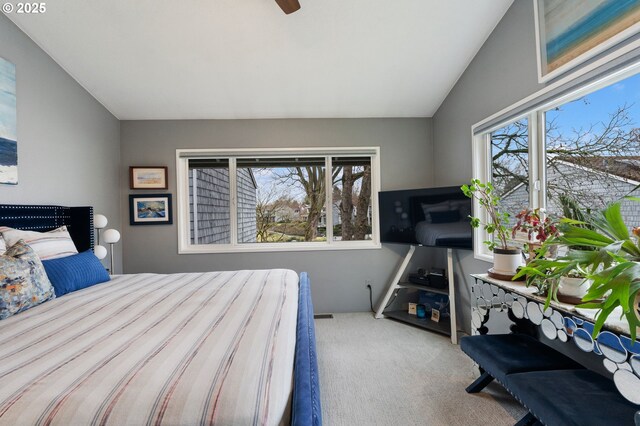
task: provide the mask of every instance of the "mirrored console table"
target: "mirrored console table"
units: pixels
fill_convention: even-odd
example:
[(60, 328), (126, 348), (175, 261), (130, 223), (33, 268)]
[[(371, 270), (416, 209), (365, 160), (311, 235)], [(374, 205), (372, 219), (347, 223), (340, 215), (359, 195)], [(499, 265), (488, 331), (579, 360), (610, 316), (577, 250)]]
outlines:
[(605, 368), (613, 375), (613, 380), (619, 392), (629, 401), (640, 406), (640, 340), (633, 341), (630, 337), (628, 325), (625, 320), (618, 320), (614, 310), (596, 339), (592, 338), (596, 310), (577, 308), (573, 305), (553, 301), (548, 309), (544, 309), (545, 297), (536, 294), (537, 288), (525, 286), (523, 282), (502, 281), (491, 278), (486, 274), (471, 274), (475, 281), (472, 287), (472, 334), (487, 334), (489, 331), (486, 325), (492, 312), (506, 314), (512, 322), (511, 331), (532, 334), (536, 332), (536, 328), (549, 339), (568, 343), (572, 341), (581, 351), (593, 353), (601, 357)]

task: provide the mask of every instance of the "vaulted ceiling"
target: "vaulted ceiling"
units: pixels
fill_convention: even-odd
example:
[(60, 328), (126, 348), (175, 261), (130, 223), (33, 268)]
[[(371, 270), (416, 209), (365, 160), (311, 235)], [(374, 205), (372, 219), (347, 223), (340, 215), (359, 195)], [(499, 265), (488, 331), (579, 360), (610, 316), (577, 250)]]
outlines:
[(58, 0), (47, 3), (46, 13), (38, 15), (8, 14), (13, 21), (119, 119), (276, 118), (318, 117), (428, 117), (433, 115), (454, 84), (511, 4), (511, 0), (300, 0), (301, 10), (286, 16), (273, 0)]

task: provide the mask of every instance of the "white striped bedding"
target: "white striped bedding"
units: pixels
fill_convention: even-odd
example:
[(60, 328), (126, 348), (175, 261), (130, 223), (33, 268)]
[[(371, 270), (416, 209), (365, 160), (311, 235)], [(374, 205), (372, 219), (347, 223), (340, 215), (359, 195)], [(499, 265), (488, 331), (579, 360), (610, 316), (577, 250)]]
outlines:
[(146, 274), (116, 276), (112, 281), (60, 297), (0, 322), (0, 425), (197, 425), (204, 424), (237, 425), (288, 424), (292, 386), (298, 294), (298, 275), (290, 270), (247, 271), (164, 275)]

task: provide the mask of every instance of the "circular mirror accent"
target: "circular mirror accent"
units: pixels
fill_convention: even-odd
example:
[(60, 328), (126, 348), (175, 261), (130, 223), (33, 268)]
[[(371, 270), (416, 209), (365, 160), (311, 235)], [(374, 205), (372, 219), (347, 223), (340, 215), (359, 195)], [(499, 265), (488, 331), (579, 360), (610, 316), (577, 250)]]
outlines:
[(631, 372), (633, 371), (630, 365), (626, 362), (625, 363), (617, 364), (619, 369), (621, 369), (626, 370)]
[(576, 329), (573, 334), (574, 341), (578, 347), (582, 350), (586, 352), (593, 352), (593, 340), (590, 334), (584, 329)]
[(489, 300), (493, 297), (493, 293), (491, 287), (491, 285), (487, 283), (484, 283), (482, 287), (482, 295), (484, 299)]
[(500, 288), (498, 291), (497, 296), (500, 300), (501, 302), (505, 302), (506, 291), (505, 293), (504, 289)]
[(543, 313), (544, 317), (548, 317), (547, 318), (551, 317), (554, 311), (553, 310), (551, 307), (548, 307), (545, 311), (544, 306), (544, 304), (540, 304), (540, 309)]
[(631, 372), (623, 369), (620, 369), (615, 372), (613, 378), (618, 390), (626, 399), (635, 404), (640, 404), (640, 392), (637, 391), (640, 389), (640, 378), (636, 376)]
[(627, 351), (622, 344), (616, 335), (608, 331), (604, 331), (598, 335), (597, 340), (599, 348), (605, 357), (616, 363), (624, 363), (627, 359)]
[(630, 360), (631, 367), (632, 367), (634, 372), (639, 376), (640, 376), (640, 355), (634, 355)]
[(493, 295), (497, 295), (499, 288), (499, 287), (493, 284), (491, 286), (492, 293)]
[(477, 300), (477, 307), (482, 315), (486, 315), (489, 309), (489, 304), (485, 299), (481, 298), (480, 298), (478, 299)]
[(598, 355), (603, 355), (601, 351), (600, 350), (599, 345), (596, 340), (595, 342), (594, 340), (593, 348), (593, 352)]
[(479, 284), (475, 283), (477, 284), (472, 285), (472, 292), (476, 297), (480, 297), (482, 294), (482, 288)]
[(518, 301), (514, 301), (511, 307), (513, 314), (516, 318), (520, 319), (524, 318), (524, 316), (525, 310), (523, 305)]
[(501, 308), (502, 304), (498, 296), (494, 296), (491, 301), (493, 309), (494, 308)]
[(474, 310), (472, 313), (472, 324), (476, 330), (482, 326), (483, 317), (484, 317), (478, 310)]
[(514, 298), (512, 294), (511, 293), (507, 293), (504, 297), (505, 304), (510, 307), (511, 307), (514, 301)]
[(561, 342), (565, 343), (568, 341), (568, 337), (565, 331), (563, 330), (558, 330), (557, 335), (558, 333), (558, 338)]
[(527, 304), (526, 311), (531, 322), (536, 325), (540, 325), (543, 319), (543, 314), (538, 303), (531, 301)]
[(613, 374), (614, 373), (618, 370), (618, 365), (612, 361), (606, 358), (603, 360), (603, 364), (604, 366), (607, 370), (608, 371)]
[(547, 318), (543, 319), (540, 325), (543, 333), (547, 338), (551, 340), (555, 340), (557, 336), (557, 329), (553, 323), (552, 321)]
[(558, 330), (560, 330), (564, 329), (564, 319), (562, 315), (558, 311), (554, 311), (550, 318), (551, 321)]
[(565, 325), (565, 329), (567, 333), (568, 336), (573, 336), (574, 332), (578, 329), (577, 325), (574, 320), (568, 317), (565, 317), (564, 320)]

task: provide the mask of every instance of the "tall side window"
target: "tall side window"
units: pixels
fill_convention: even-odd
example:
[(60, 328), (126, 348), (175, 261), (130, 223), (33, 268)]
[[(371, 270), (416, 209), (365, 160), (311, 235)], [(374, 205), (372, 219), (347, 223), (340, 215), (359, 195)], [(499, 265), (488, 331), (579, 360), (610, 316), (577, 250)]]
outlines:
[(366, 148), (324, 148), (256, 150), (177, 150), (179, 252), (184, 253), (287, 250), (318, 250), (380, 247), (377, 222), (377, 194), (379, 190), (379, 147)]
[[(525, 208), (544, 208), (546, 214), (575, 218), (600, 210), (612, 202), (621, 201), (625, 223), (640, 223), (640, 217), (636, 202), (624, 198), (628, 195), (639, 196), (640, 175), (640, 62), (548, 102), (540, 102), (537, 107), (521, 113), (519, 117), (474, 134), (473, 156), (474, 160), (474, 177), (486, 182), (491, 180), (501, 198), (501, 207), (512, 216)], [(481, 229), (475, 229), (475, 254), (478, 259), (491, 260), (492, 255), (481, 243), (490, 237)], [(476, 204), (474, 214), (483, 218), (484, 213)], [(479, 123), (474, 128), (485, 124)]]
[(501, 199), (501, 208), (510, 214), (512, 225), (516, 214), (525, 206), (528, 205), (530, 196), (529, 185), (529, 142), (528, 119), (524, 118), (502, 127), (490, 133), (491, 149), (491, 180)]
[[(547, 211), (558, 215), (573, 216), (604, 208), (608, 204), (622, 199), (636, 188), (640, 182), (640, 103), (640, 75), (635, 75), (596, 91), (544, 111), (545, 120), (546, 200)], [(623, 201), (623, 215), (628, 223), (638, 223), (637, 202)]]

